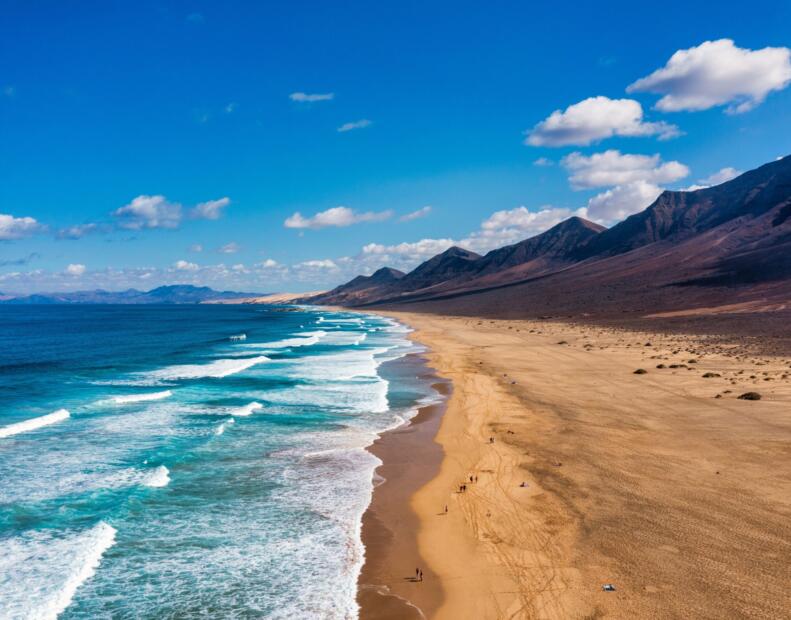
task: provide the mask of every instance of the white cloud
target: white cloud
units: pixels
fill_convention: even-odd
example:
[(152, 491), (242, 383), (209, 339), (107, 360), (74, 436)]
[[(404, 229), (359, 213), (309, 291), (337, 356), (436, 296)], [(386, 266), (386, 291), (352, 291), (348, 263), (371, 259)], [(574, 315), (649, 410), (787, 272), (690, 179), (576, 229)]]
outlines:
[(704, 189), (724, 183), (742, 174), (742, 172), (732, 167), (725, 167), (703, 179), (700, 179), (695, 183), (680, 190), (689, 192)]
[(231, 201), (227, 196), (219, 199), (206, 201), (198, 204), (190, 210), (190, 216), (195, 219), (217, 220), (222, 216), (224, 208), (229, 205)]
[(172, 229), (178, 227), (181, 221), (182, 213), (181, 204), (168, 202), (164, 196), (160, 195), (149, 196), (141, 195), (133, 199), (129, 204), (113, 211), (113, 215), (120, 220), (120, 227), (132, 230), (162, 228)]
[(533, 165), (541, 167), (549, 167), (554, 165), (553, 161), (545, 157), (538, 157), (533, 163)]
[(225, 254), (232, 254), (236, 253), (240, 250), (240, 246), (234, 242), (230, 242), (220, 247), (218, 251)]
[(444, 251), (450, 247), (458, 243), (454, 240), (449, 238), (439, 239), (432, 239), (428, 238), (415, 242), (405, 242), (393, 245), (387, 245), (372, 243), (365, 245), (362, 249), (362, 256), (376, 256), (380, 257), (389, 256), (398, 256), (407, 257), (417, 260), (424, 260)]
[(197, 264), (184, 260), (179, 260), (174, 263), (173, 267), (178, 271), (196, 271), (200, 268)]
[(278, 262), (272, 259), (265, 259), (254, 266), (264, 269), (271, 269), (279, 266)]
[(648, 206), (662, 193), (663, 189), (653, 183), (642, 180), (637, 180), (623, 185), (619, 185), (595, 196), (589, 200), (587, 207), (588, 216), (593, 220), (604, 223), (610, 223), (619, 221), (632, 214), (643, 210)]
[(308, 229), (319, 229), (329, 227), (344, 227), (359, 223), (382, 221), (390, 218), (393, 214), (391, 210), (379, 212), (370, 212), (358, 213), (346, 206), (338, 206), (318, 213), (311, 217), (304, 217), (298, 211), (284, 221), (285, 228)]
[(428, 216), (432, 210), (432, 206), (425, 206), (412, 212), (406, 214), (400, 217), (399, 221), (403, 222), (407, 222), (422, 218)]
[(698, 182), (706, 186), (712, 186), (721, 184), (733, 179), (742, 174), (742, 172), (732, 167), (725, 167), (705, 178), (699, 180)]
[(224, 110), (227, 114), (231, 114), (232, 113), (237, 109), (238, 105), (238, 104), (234, 102), (230, 102), (225, 106)]
[(86, 266), (83, 264), (69, 264), (66, 268), (65, 272), (71, 276), (82, 276), (86, 270)]
[(677, 126), (662, 122), (643, 122), (643, 109), (638, 101), (630, 99), (613, 99), (603, 96), (589, 98), (568, 107), (563, 111), (557, 109), (546, 119), (529, 131), (525, 143), (534, 146), (553, 146), (578, 145), (585, 146), (598, 141), (615, 136), (631, 137), (638, 136), (657, 136), (661, 139), (668, 139), (681, 135)]
[(688, 167), (678, 161), (662, 162), (659, 154), (648, 156), (644, 155), (624, 154), (617, 150), (609, 150), (587, 156), (575, 151), (562, 159), (562, 164), (571, 174), (569, 180), (575, 190), (620, 185), (638, 181), (650, 182), (654, 184), (667, 183), (686, 177), (689, 173)]
[(301, 262), (297, 264), (297, 267), (301, 267), (305, 268), (321, 270), (337, 270), (338, 266), (333, 260), (329, 259), (324, 259), (320, 260), (310, 260)]
[(770, 92), (784, 89), (791, 81), (791, 49), (784, 47), (768, 47), (758, 50), (752, 50), (736, 47), (732, 39), (722, 39), (714, 41), (706, 41), (698, 46), (676, 51), (665, 66), (629, 85), (626, 92), (645, 91), (664, 95), (656, 104), (657, 109), (667, 112), (703, 110), (727, 104), (728, 113), (739, 113), (747, 111), (762, 103)]
[(190, 246), (189, 251), (194, 253), (198, 253), (202, 252), (204, 248), (202, 244), (194, 244)]
[(334, 99), (334, 93), (318, 93), (310, 94), (302, 92), (294, 92), (289, 95), (289, 97), (292, 101), (299, 102), (311, 102), (328, 101)]
[(88, 224), (75, 225), (61, 229), (57, 232), (57, 238), (62, 239), (77, 240), (91, 233), (98, 232), (100, 229), (99, 225), (95, 223), (86, 223)]
[(7, 214), (0, 214), (0, 240), (7, 240), (18, 239), (30, 236), (45, 229), (37, 220), (31, 217), (17, 217)]
[(357, 121), (352, 122), (348, 122), (338, 127), (337, 132), (345, 132), (353, 130), (367, 127), (372, 125), (372, 121), (366, 119), (362, 119)]

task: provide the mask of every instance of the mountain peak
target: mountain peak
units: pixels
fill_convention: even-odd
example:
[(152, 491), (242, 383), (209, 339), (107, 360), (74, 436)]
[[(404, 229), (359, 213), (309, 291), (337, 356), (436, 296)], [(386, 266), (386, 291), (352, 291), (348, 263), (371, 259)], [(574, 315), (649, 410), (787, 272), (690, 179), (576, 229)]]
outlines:
[(373, 281), (393, 281), (398, 280), (404, 277), (404, 272), (388, 267), (382, 267), (373, 273), (369, 278)]

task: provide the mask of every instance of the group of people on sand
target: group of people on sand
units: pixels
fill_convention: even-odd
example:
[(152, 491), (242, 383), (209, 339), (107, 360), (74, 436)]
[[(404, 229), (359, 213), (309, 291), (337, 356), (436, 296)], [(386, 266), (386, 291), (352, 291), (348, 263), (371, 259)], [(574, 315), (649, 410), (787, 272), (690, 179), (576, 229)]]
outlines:
[[(457, 492), (462, 493), (466, 492), (467, 488), (467, 484), (466, 482), (459, 485), (459, 490)], [(470, 475), (469, 478), (469, 482), (472, 483), (477, 483), (478, 481), (478, 476), (476, 475)]]

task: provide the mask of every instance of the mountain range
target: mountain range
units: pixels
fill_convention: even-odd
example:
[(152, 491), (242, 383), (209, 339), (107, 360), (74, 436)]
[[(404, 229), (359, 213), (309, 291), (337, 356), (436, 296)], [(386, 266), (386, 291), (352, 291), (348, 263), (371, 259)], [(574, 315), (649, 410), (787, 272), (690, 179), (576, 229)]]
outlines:
[(454, 246), (405, 274), (386, 267), (369, 276), (361, 276), (326, 293), (300, 300), (311, 303), (357, 307), (388, 306), (414, 310), (514, 317), (548, 314), (577, 316), (715, 311), (756, 311), (785, 308), (791, 300), (791, 155), (764, 165), (717, 186), (691, 191), (664, 191), (650, 206), (609, 228), (574, 216), (538, 235), (515, 244), (490, 251), (485, 256)]
[(43, 293), (24, 296), (0, 295), (0, 304), (12, 304), (16, 305), (27, 304), (192, 304), (213, 301), (249, 298), (257, 295), (253, 293), (244, 293), (228, 291), (216, 291), (208, 287), (198, 287), (190, 285), (170, 285), (156, 288), (149, 291), (141, 291), (136, 289), (114, 292), (99, 289), (95, 290), (57, 293)]

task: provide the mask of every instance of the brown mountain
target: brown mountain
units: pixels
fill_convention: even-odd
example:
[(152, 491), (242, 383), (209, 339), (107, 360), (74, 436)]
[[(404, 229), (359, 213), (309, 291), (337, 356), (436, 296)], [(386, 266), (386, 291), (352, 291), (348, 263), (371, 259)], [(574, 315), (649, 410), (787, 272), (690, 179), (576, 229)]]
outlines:
[(649, 207), (609, 229), (574, 217), (533, 238), (489, 252), (482, 257), (455, 247), (427, 261), (396, 282), (355, 297), (351, 305), (382, 305), (422, 311), (512, 317), (550, 314), (580, 316), (652, 315), (658, 313), (749, 312), (791, 308), (791, 156), (765, 165), (718, 186), (690, 192), (666, 191)]
[(348, 282), (320, 295), (310, 298), (311, 303), (343, 305), (355, 305), (372, 298), (378, 297), (405, 276), (404, 272), (384, 266), (369, 276), (358, 276)]
[[(575, 252), (601, 233), (606, 230), (606, 227), (576, 216), (574, 216), (554, 226), (543, 233), (515, 244), (491, 251), (479, 261), (476, 275), (480, 276), (524, 265), (534, 265), (535, 261), (541, 260), (545, 266), (558, 267), (574, 259)], [(539, 269), (533, 269), (534, 274)]]
[(480, 288), (503, 282), (511, 282), (533, 275), (557, 269), (569, 264), (575, 252), (593, 237), (603, 231), (604, 227), (578, 217), (573, 217), (540, 234), (515, 244), (491, 251), (484, 256), (454, 246), (423, 263), (398, 281), (392, 281), (374, 289), (366, 289), (364, 294), (347, 295), (350, 288), (359, 293), (358, 278), (324, 295), (311, 299), (312, 303), (343, 304), (352, 301), (354, 305), (360, 305), (386, 301), (404, 301), (434, 296), (456, 290)]

